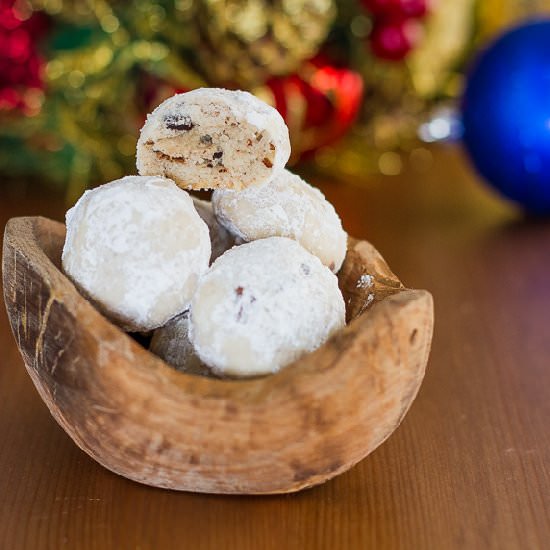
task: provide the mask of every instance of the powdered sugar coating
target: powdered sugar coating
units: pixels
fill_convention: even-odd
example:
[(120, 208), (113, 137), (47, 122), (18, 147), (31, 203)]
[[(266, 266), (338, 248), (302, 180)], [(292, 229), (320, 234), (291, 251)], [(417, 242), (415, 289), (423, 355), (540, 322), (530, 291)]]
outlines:
[(339, 270), (345, 258), (347, 246), (347, 233), (343, 230), (341, 221), (333, 206), (329, 203), (321, 192), (307, 183), (300, 177), (284, 169), (266, 184), (248, 188), (239, 192), (225, 189), (216, 190), (213, 194), (212, 202), (217, 219), (231, 232), (246, 241), (264, 238), (271, 236), (283, 236), (296, 240), (311, 253), (319, 257), (323, 263), (335, 272)]
[(374, 279), (372, 275), (365, 273), (360, 276), (356, 284), (356, 288), (360, 288), (363, 289), (372, 287), (374, 283)]
[(203, 200), (193, 197), (193, 202), (196, 209), (201, 218), (207, 225), (209, 229), (212, 249), (210, 264), (214, 261), (227, 250), (236, 244), (234, 236), (221, 224), (220, 224), (215, 216), (211, 202)]
[(199, 357), (216, 372), (235, 376), (251, 376), (275, 372), (318, 347), (332, 334), (345, 325), (345, 307), (336, 276), (295, 241), (281, 237), (271, 237), (234, 247), (221, 256), (201, 279), (191, 304), (190, 339)]
[(290, 155), (290, 144), (288, 130), (281, 115), (273, 108), (248, 92), (211, 88), (200, 88), (168, 98), (148, 116), (137, 144), (137, 166), (139, 174), (162, 175), (170, 177), (180, 186), (187, 189), (242, 188), (263, 183), (284, 167)]
[(190, 196), (168, 179), (156, 177), (128, 176), (86, 192), (66, 215), (67, 233), (62, 256), (63, 269), (76, 285), (109, 316), (128, 330), (149, 330), (158, 327), (187, 308), (200, 276), (207, 270), (211, 251), (208, 228), (196, 211)]

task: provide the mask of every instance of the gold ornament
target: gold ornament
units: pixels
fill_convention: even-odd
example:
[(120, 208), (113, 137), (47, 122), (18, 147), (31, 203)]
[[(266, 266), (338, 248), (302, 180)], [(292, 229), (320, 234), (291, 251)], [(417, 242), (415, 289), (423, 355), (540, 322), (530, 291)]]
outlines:
[(415, 91), (420, 97), (429, 98), (439, 95), (455, 95), (456, 89), (452, 89), (456, 82), (457, 69), (464, 56), (474, 34), (475, 10), (475, 0), (438, 1), (426, 22), (424, 37), (419, 46), (414, 49), (407, 60), (407, 65), (410, 71), (412, 83)]
[(333, 0), (194, 0), (197, 67), (211, 84), (227, 86), (239, 86), (248, 88), (261, 84), (270, 76), (287, 74), (296, 70), (302, 62), (315, 54), (327, 35), (335, 13)]
[(546, 0), (478, 0), (477, 15), (477, 41), (478, 45), (483, 44), (505, 30), (508, 27), (516, 25), (522, 22), (527, 18), (550, 14), (550, 2)]

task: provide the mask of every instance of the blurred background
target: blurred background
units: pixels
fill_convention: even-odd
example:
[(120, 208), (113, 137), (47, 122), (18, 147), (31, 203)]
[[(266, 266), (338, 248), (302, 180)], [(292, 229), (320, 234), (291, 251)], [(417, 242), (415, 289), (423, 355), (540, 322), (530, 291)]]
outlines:
[[(366, 181), (371, 176), (396, 176), (408, 171), (422, 173), (430, 170), (439, 142), (457, 140), (463, 133), (463, 114), (459, 109), (473, 59), (507, 29), (529, 19), (550, 14), (550, 0), (208, 0), (120, 1), (0, 0), (0, 184), (23, 191), (31, 182), (62, 191), (71, 203), (86, 189), (135, 171), (135, 143), (146, 114), (169, 95), (204, 85), (248, 89), (280, 110), (290, 129), (293, 148), (292, 164), (297, 168), (330, 177)], [(482, 80), (470, 104), (479, 99), (474, 114), (506, 87), (496, 78)], [(510, 55), (495, 60), (504, 80)], [(537, 158), (529, 165), (531, 174), (545, 168)], [(485, 138), (474, 128), (473, 148)], [(550, 36), (541, 47), (549, 58)], [(505, 186), (496, 176), (495, 186)], [(521, 156), (522, 171), (527, 161)]]
[[(368, 459), (330, 484), (291, 497), (238, 499), (159, 492), (120, 480), (85, 458), (51, 419), (25, 372), (5, 314), (0, 310), (0, 548), (157, 548), (162, 537), (189, 542), (188, 547), (277, 548), (277, 534), (301, 548), (396, 548), (517, 549), (548, 548), (550, 496), (550, 222), (523, 213), (550, 214), (550, 0), (166, 0), (160, 1), (0, 0), (0, 225), (13, 216), (42, 215), (59, 220), (84, 189), (135, 172), (135, 143), (147, 113), (169, 95), (203, 85), (248, 89), (278, 108), (289, 125), (293, 147), (292, 166), (325, 193), (341, 216), (348, 234), (371, 241), (409, 288), (428, 288), (435, 298), (436, 324), (430, 363), (418, 398), (398, 432)], [(21, 269), (17, 255), (3, 273), (22, 276), (31, 289), (37, 278)], [(60, 299), (51, 293), (48, 305)]]

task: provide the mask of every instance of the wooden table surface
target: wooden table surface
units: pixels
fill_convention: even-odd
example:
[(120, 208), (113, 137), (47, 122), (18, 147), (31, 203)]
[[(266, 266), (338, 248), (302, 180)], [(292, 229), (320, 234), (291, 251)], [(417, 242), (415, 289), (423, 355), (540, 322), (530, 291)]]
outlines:
[[(424, 385), (404, 422), (387, 442), (347, 473), (322, 486), (290, 496), (256, 497), (231, 497), (170, 492), (142, 486), (108, 472), (79, 450), (50, 416), (26, 374), (2, 309), (0, 324), (0, 550), (36, 549), (278, 549), (533, 549), (550, 547), (550, 223), (527, 221), (480, 186), (457, 150), (439, 150), (429, 171), (363, 181), (317, 182), (342, 215), (346, 229), (353, 235), (372, 240), (407, 286), (429, 289), (434, 294), (436, 309), (435, 339)], [(0, 224), (12, 216), (41, 214), (60, 219), (64, 210), (62, 201), (32, 189), (24, 196), (14, 188), (0, 186)]]

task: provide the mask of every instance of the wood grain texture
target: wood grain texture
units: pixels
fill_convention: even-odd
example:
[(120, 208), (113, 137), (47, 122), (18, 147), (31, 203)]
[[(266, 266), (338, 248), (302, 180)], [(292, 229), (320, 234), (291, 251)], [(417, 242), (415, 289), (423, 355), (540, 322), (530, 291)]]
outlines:
[[(28, 377), (4, 313), (0, 313), (0, 548), (12, 550), (72, 549), (99, 550), (184, 548), (241, 550), (274, 549), (506, 550), (547, 549), (550, 538), (550, 343), (549, 322), (550, 224), (525, 220), (486, 191), (453, 149), (438, 150), (431, 170), (396, 177), (317, 182), (342, 215), (347, 231), (374, 243), (407, 286), (429, 289), (434, 295), (437, 321), (427, 375), (414, 405), (392, 437), (351, 470), (318, 487), (289, 496), (234, 497), (172, 492), (146, 487), (110, 473), (78, 449), (50, 415)], [(0, 224), (17, 215), (43, 215), (62, 220), (63, 201), (36, 190), (23, 197), (0, 186)]]
[[(139, 482), (158, 487), (212, 493), (259, 494), (292, 492), (321, 483), (350, 468), (384, 441), (400, 423), (416, 395), (424, 375), (433, 331), (433, 304), (429, 292), (405, 290), (374, 248), (364, 241), (352, 241), (339, 280), (350, 314), (350, 324), (331, 338), (325, 345), (274, 375), (248, 380), (217, 380), (174, 371), (109, 322), (84, 299), (59, 269), (65, 230), (63, 225), (41, 217), (11, 219), (6, 226), (3, 255), (4, 296), (11, 326), (29, 374), (51, 413), (81, 449), (112, 471)], [(361, 275), (369, 275), (369, 286), (359, 284)]]

